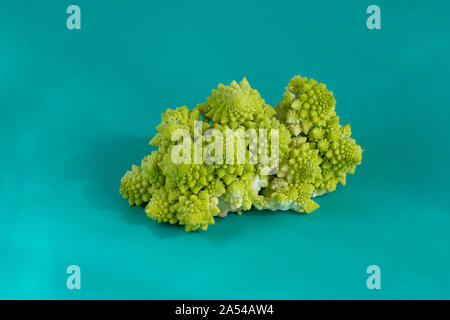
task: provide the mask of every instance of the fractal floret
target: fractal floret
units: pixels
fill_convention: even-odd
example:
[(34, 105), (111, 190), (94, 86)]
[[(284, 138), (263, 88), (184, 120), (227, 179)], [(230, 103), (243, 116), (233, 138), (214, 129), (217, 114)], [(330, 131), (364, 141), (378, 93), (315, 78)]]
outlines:
[(335, 190), (338, 184), (345, 185), (347, 173), (353, 174), (362, 159), (362, 149), (351, 136), (350, 124), (341, 126), (335, 111), (336, 100), (324, 84), (304, 77), (296, 76), (290, 80), (282, 100), (274, 108), (267, 104), (257, 90), (253, 89), (245, 78), (239, 83), (234, 81), (228, 86), (221, 84), (213, 90), (211, 96), (191, 110), (185, 106), (174, 109), (168, 109), (162, 115), (162, 123), (156, 127), (158, 132), (149, 143), (158, 148), (143, 159), (140, 166), (135, 165), (122, 177), (120, 192), (130, 205), (144, 206), (147, 216), (159, 222), (184, 225), (186, 231), (207, 230), (208, 226), (215, 223), (215, 217), (224, 217), (231, 212), (239, 214), (250, 209), (288, 210), (309, 213), (319, 207), (313, 198)]

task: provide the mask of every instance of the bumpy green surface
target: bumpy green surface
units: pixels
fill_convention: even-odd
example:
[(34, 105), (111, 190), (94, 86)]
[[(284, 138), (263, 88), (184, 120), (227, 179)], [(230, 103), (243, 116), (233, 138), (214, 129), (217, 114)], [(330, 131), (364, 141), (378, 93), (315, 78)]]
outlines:
[[(331, 91), (327, 90), (325, 85), (314, 80), (295, 76), (289, 83), (283, 98), (275, 108), (267, 105), (256, 90), (252, 89), (245, 78), (238, 84), (235, 80), (228, 86), (221, 84), (212, 91), (212, 96), (192, 110), (184, 106), (174, 110), (168, 109), (162, 115), (162, 122), (157, 127), (158, 133), (149, 143), (159, 148), (143, 159), (140, 166), (134, 166), (122, 178), (120, 192), (130, 205), (145, 205), (145, 211), (149, 217), (159, 222), (178, 223), (185, 226), (186, 231), (206, 230), (216, 216), (224, 217), (229, 212), (241, 213), (252, 208), (276, 210), (290, 210), (309, 213), (320, 206), (310, 198), (335, 190), (338, 183), (345, 185), (346, 173), (355, 173), (355, 169), (362, 159), (362, 149), (351, 137), (350, 125), (341, 126), (335, 111), (336, 102)], [(248, 141), (246, 145), (245, 162), (241, 164), (228, 164), (225, 159), (226, 133), (226, 129), (267, 129), (268, 145), (271, 145), (271, 129), (279, 130), (279, 161), (277, 166), (268, 170), (267, 165), (260, 160), (268, 158), (270, 149), (267, 145), (267, 154), (261, 153), (261, 159), (256, 163), (249, 160), (256, 154), (249, 152)], [(179, 141), (172, 141), (172, 134), (178, 129), (185, 129), (194, 138), (196, 129), (201, 136), (209, 129), (219, 130), (224, 136), (223, 163), (195, 163), (193, 150), (191, 159), (185, 163), (175, 164), (171, 157), (172, 152)], [(200, 147), (202, 155), (210, 143), (204, 139)], [(195, 121), (201, 121), (201, 129), (194, 126)], [(190, 148), (195, 149), (194, 140)]]

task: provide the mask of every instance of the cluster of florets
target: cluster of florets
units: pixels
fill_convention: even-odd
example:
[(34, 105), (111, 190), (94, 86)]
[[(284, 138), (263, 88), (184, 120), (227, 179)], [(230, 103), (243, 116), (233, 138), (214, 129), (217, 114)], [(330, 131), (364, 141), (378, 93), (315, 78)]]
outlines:
[[(199, 229), (206, 230), (209, 224), (214, 224), (214, 216), (224, 217), (230, 212), (240, 213), (249, 209), (291, 210), (308, 213), (319, 207), (311, 198), (335, 190), (338, 183), (345, 185), (346, 174), (354, 172), (362, 157), (362, 149), (351, 137), (350, 125), (341, 126), (335, 111), (336, 102), (331, 91), (327, 90), (325, 85), (314, 80), (295, 76), (289, 83), (283, 98), (274, 109), (266, 103), (257, 91), (252, 89), (245, 78), (239, 84), (234, 81), (229, 86), (221, 85), (212, 91), (212, 96), (192, 110), (184, 106), (174, 110), (168, 109), (162, 115), (162, 122), (157, 127), (158, 132), (149, 144), (159, 148), (143, 159), (140, 166), (134, 166), (122, 178), (120, 192), (132, 205), (145, 205), (146, 215), (159, 222), (178, 223), (185, 226), (186, 231)], [(242, 157), (243, 161), (229, 161), (226, 147), (235, 141), (235, 137), (226, 135), (229, 129), (256, 132), (263, 129), (268, 138), (254, 150), (247, 139), (242, 153), (233, 145), (232, 160)], [(210, 134), (212, 129), (226, 137), (223, 146), (215, 144), (218, 139)], [(276, 140), (277, 161), (271, 162), (271, 146), (275, 144)], [(184, 151), (180, 161), (174, 161), (174, 155), (180, 155), (180, 138), (182, 138)], [(194, 139), (187, 141), (178, 132), (184, 132)], [(216, 161), (205, 161), (205, 154)], [(200, 156), (203, 161), (195, 161)]]

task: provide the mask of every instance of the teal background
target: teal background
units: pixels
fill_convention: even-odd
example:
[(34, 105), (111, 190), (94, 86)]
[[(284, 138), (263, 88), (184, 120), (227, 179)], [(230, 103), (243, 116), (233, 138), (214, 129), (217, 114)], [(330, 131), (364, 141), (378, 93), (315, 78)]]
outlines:
[[(0, 298), (79, 299), (249, 299), (416, 299), (450, 299), (450, 242), (449, 167), (449, 75), (450, 69), (449, 2), (445, 1), (183, 1), (74, 1), (82, 10), (82, 30), (67, 30), (66, 23), (68, 1), (0, 1), (0, 127), (1, 151), (0, 206)], [(165, 108), (200, 104), (219, 83), (228, 84), (245, 76), (270, 105), (278, 103), (290, 78), (296, 74), (316, 78), (334, 91), (341, 123), (351, 123), (353, 135), (365, 150), (362, 164), (344, 187), (317, 200), (322, 207), (308, 216), (289, 212), (252, 211), (244, 215), (217, 219), (207, 232), (185, 233), (182, 227), (159, 224), (145, 217), (143, 208), (130, 207), (118, 192), (121, 175), (151, 150), (148, 144)], [(65, 269), (72, 264), (81, 266), (82, 290), (67, 290)], [(381, 6), (382, 30), (366, 29), (366, 9), (371, 3)], [(380, 265), (382, 290), (366, 289), (366, 267), (373, 264)]]

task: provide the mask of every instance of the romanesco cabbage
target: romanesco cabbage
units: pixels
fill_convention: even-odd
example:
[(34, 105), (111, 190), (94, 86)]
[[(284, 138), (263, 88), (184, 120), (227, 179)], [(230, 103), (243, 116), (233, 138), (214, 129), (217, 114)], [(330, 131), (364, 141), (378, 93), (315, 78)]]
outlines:
[[(130, 205), (144, 206), (147, 216), (159, 222), (177, 223), (185, 226), (186, 231), (205, 230), (215, 222), (214, 217), (225, 217), (230, 211), (239, 214), (253, 207), (257, 209), (286, 210), (309, 213), (320, 207), (312, 198), (335, 190), (338, 183), (345, 185), (346, 173), (353, 174), (357, 165), (361, 163), (363, 150), (351, 137), (350, 125), (341, 126), (335, 111), (336, 100), (324, 84), (304, 77), (296, 76), (290, 80), (283, 98), (275, 108), (268, 105), (256, 90), (251, 88), (245, 77), (240, 83), (234, 81), (228, 86), (221, 84), (212, 91), (212, 96), (192, 110), (185, 106), (167, 110), (162, 115), (162, 123), (156, 127), (158, 132), (149, 143), (159, 148), (143, 159), (140, 166), (133, 165), (131, 171), (126, 172), (121, 181), (120, 193), (128, 200)], [(243, 144), (239, 150), (239, 140)]]

